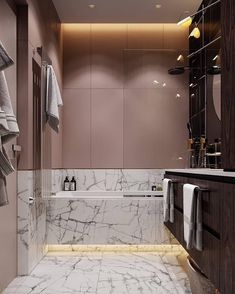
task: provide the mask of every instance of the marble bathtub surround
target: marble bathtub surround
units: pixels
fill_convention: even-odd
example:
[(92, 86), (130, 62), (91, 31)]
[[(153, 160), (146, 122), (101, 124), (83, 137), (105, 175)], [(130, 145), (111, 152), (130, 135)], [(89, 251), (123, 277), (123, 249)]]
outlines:
[(55, 193), (63, 189), (63, 183), (66, 176), (68, 176), (70, 179), (74, 176), (77, 181), (77, 190), (115, 191), (138, 191), (151, 190), (152, 186), (157, 186), (157, 188), (161, 188), (161, 183), (164, 176), (164, 170), (160, 169), (59, 169), (57, 170), (52, 170), (52, 192)]
[(174, 237), (165, 227), (163, 223), (163, 203), (162, 198), (134, 199), (127, 198), (117, 199), (66, 199), (54, 198), (48, 200), (47, 215), (47, 245), (56, 245), (60, 244), (65, 245), (92, 245), (116, 245), (120, 244), (129, 245), (135, 245), (148, 244), (152, 245), (171, 244), (178, 244)]
[(33, 271), (30, 276), (15, 279), (2, 294), (35, 294), (39, 293), (52, 294), (58, 293), (63, 294), (82, 294), (86, 293), (93, 294), (144, 294), (152, 293), (167, 294), (191, 294), (189, 281), (179, 262), (179, 258), (186, 258), (186, 252), (179, 251), (172, 254), (162, 253), (78, 253), (67, 256), (52, 253), (45, 257)]

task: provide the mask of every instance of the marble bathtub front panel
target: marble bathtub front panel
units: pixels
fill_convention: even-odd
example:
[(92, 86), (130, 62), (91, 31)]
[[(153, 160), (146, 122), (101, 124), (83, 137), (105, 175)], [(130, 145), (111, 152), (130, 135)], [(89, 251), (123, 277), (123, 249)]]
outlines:
[(97, 199), (80, 199), (76, 200), (62, 199), (56, 199), (48, 200), (47, 215), (47, 244), (86, 244), (110, 244), (114, 245), (119, 244), (128, 244), (132, 245), (145, 244), (170, 244), (175, 243), (175, 240), (163, 224), (162, 198), (145, 200), (131, 199), (130, 198), (120, 199), (101, 200)]

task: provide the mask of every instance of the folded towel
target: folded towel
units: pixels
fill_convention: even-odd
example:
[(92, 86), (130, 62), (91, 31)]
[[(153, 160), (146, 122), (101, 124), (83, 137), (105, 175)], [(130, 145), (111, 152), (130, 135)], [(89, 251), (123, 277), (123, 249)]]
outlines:
[(171, 179), (169, 179), (165, 178), (163, 181), (163, 190), (164, 208), (164, 222), (170, 221), (172, 224), (174, 221), (174, 199), (173, 184)]
[(8, 197), (6, 187), (6, 179), (0, 170), (0, 207), (3, 206), (7, 205), (9, 203), (8, 201)]
[(13, 64), (14, 64), (14, 62), (10, 56), (8, 54), (2, 43), (0, 41), (0, 71), (4, 70), (5, 69)]
[(199, 187), (194, 185), (189, 184), (185, 184), (183, 188), (183, 202), (184, 224), (184, 239), (186, 243), (187, 247), (187, 249), (191, 249), (194, 247), (198, 250), (202, 251), (202, 219), (201, 198), (201, 194), (196, 191)]
[(47, 65), (47, 82), (46, 103), (46, 112), (48, 116), (48, 120), (49, 124), (53, 130), (55, 130), (58, 134), (59, 130), (59, 106), (63, 106), (63, 103), (60, 90), (53, 67), (51, 65)]
[(2, 139), (2, 143), (6, 143), (7, 142), (11, 139), (15, 137), (19, 134), (19, 130), (15, 115), (14, 114), (12, 106), (10, 97), (7, 83), (5, 75), (3, 71), (1, 71), (0, 74), (0, 134)]

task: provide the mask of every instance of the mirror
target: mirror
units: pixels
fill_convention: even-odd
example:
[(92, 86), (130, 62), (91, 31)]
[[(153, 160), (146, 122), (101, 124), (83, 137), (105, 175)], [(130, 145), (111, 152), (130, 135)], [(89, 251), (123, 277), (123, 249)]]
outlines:
[[(215, 110), (216, 113), (219, 120), (221, 120), (221, 74), (218, 74), (213, 76), (213, 102)], [(220, 67), (220, 54), (219, 54), (216, 61), (216, 65)]]

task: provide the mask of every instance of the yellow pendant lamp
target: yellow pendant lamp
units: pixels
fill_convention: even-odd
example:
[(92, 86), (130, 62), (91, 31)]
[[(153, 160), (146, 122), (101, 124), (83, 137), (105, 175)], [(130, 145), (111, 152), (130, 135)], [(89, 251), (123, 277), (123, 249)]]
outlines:
[(185, 18), (177, 23), (178, 26), (187, 27), (189, 27), (192, 23), (192, 17), (189, 16)]
[(197, 39), (199, 39), (201, 35), (199, 28), (196, 26), (192, 31), (189, 36), (190, 37), (188, 38), (193, 37)]

